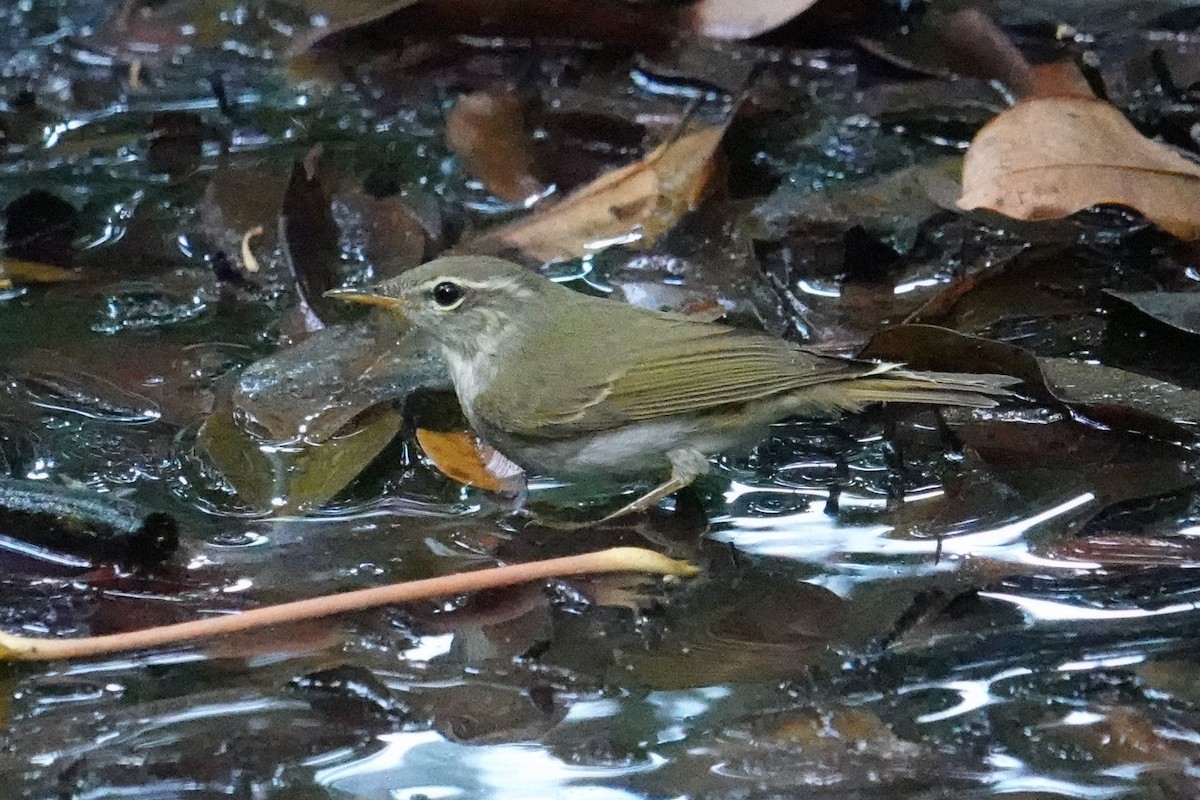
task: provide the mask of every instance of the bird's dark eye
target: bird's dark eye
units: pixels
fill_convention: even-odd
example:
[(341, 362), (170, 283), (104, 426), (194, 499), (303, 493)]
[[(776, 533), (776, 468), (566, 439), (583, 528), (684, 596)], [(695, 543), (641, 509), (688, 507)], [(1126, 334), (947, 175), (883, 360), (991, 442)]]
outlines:
[(450, 281), (444, 281), (435, 285), (432, 290), (432, 295), (435, 302), (440, 306), (444, 308), (452, 307), (462, 299), (463, 295), (462, 287), (458, 284)]

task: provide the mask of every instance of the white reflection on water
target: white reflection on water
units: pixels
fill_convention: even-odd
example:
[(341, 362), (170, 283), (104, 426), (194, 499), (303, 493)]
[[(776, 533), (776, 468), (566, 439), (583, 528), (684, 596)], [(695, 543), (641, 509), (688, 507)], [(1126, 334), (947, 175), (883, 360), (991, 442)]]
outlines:
[(590, 800), (633, 800), (641, 795), (623, 789), (593, 785), (573, 785), (576, 781), (614, 778), (656, 770), (665, 760), (652, 753), (641, 763), (618, 766), (575, 766), (564, 763), (536, 744), (468, 745), (448, 741), (435, 731), (413, 731), (383, 734), (377, 738), (385, 747), (366, 758), (316, 771), (315, 780), (319, 784), (364, 800), (389, 800), (423, 795), (431, 798), (465, 797), (474, 800), (541, 800), (583, 798)]
[(954, 705), (940, 711), (927, 713), (917, 717), (915, 721), (919, 723), (929, 723), (938, 722), (1004, 701), (992, 693), (993, 685), (1009, 679), (1032, 674), (1032, 670), (1023, 666), (1003, 671), (988, 679), (939, 681), (909, 685), (901, 688), (898, 692), (903, 695), (921, 691), (938, 690), (947, 690), (957, 693), (960, 697), (960, 701)]
[[(1029, 553), (1023, 544), (1023, 538), (1031, 529), (1095, 502), (1097, 496), (1087, 491), (1033, 515), (988, 529), (936, 538), (890, 538), (895, 526), (883, 523), (849, 525), (826, 512), (822, 503), (814, 501), (803, 511), (773, 516), (726, 516), (713, 521), (718, 528), (713, 537), (755, 554), (824, 562), (839, 554), (859, 554), (951, 556), (983, 555), (1062, 568), (1085, 569), (1097, 566), (1084, 562), (1042, 559)], [(828, 495), (822, 490), (767, 489), (734, 483), (726, 495), (726, 502), (730, 504), (747, 494), (805, 494), (821, 500)], [(881, 498), (859, 498), (843, 495), (838, 499), (842, 507), (881, 505), (886, 502)]]
[(1129, 795), (1129, 784), (1115, 786), (1091, 785), (1070, 781), (1050, 778), (1032, 771), (1022, 760), (1003, 753), (993, 753), (986, 760), (995, 770), (987, 779), (996, 795), (1025, 793), (1097, 800)]
[(1152, 617), (1184, 613), (1200, 609), (1200, 601), (1173, 604), (1151, 609), (1139, 608), (1100, 608), (1057, 601), (998, 592), (979, 592), (979, 596), (995, 599), (1015, 605), (1032, 621), (1080, 621), (1091, 620), (1095, 621), (1116, 620)]

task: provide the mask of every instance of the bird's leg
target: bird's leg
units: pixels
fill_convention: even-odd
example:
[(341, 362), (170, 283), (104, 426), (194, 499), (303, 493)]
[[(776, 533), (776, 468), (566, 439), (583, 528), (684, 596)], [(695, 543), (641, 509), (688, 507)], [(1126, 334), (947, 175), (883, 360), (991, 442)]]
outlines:
[(571, 522), (536, 519), (537, 524), (560, 530), (575, 530), (609, 522), (629, 514), (642, 512), (653, 507), (664, 498), (690, 485), (699, 477), (707, 472), (709, 464), (705, 455), (697, 450), (683, 448), (671, 451), (667, 455), (671, 465), (671, 474), (669, 479), (637, 499), (597, 520), (582, 522)]
[(598, 520), (596, 524), (605, 523), (628, 514), (641, 512), (652, 508), (665, 498), (690, 485), (699, 477), (707, 472), (709, 464), (705, 455), (697, 450), (689, 449), (676, 449), (667, 454), (672, 467), (670, 477), (666, 481), (630, 503)]

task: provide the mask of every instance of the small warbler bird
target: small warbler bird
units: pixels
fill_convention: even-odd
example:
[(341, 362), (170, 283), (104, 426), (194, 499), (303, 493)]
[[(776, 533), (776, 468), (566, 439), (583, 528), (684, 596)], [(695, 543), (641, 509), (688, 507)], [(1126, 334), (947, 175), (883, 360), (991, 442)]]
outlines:
[(443, 351), (461, 407), (474, 429), (494, 448), (527, 471), (564, 480), (670, 477), (659, 487), (604, 519), (650, 507), (708, 470), (708, 456), (762, 440), (770, 423), (796, 415), (824, 415), (874, 402), (928, 403), (987, 408), (1011, 393), (1002, 387), (1017, 382), (1009, 376), (914, 372), (897, 365), (823, 356), (766, 334), (640, 309), (620, 302), (583, 295), (507, 261), (492, 257), (464, 256), (437, 259), (366, 290), (336, 290), (327, 294), (339, 299), (383, 307), (431, 335)]

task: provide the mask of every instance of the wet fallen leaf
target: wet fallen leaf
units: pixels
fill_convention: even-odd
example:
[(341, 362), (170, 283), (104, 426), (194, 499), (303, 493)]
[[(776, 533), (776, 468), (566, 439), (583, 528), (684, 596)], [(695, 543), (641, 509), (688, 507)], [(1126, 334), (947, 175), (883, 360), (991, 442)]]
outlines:
[(1117, 204), (1131, 207), (1173, 235), (1189, 240), (1200, 235), (1200, 167), (1164, 145), (1142, 136), (1116, 107), (1099, 100), (1072, 96), (1029, 99), (1000, 114), (980, 131), (971, 144), (964, 161), (963, 193), (957, 204), (964, 210), (984, 208), (1023, 220), (1057, 219), (1098, 204)]
[(665, 45), (681, 24), (681, 14), (669, 4), (631, 4), (614, 0), (598, 0), (584, 4), (571, 0), (438, 0), (434, 2), (399, 0), (377, 3), (367, 0), (353, 0), (347, 3), (324, 0), (304, 0), (313, 17), (329, 19), (328, 24), (313, 29), (295, 38), (287, 52), (295, 57), (319, 42), (327, 46), (332, 35), (355, 28), (366, 27), (384, 39), (419, 31), (428, 35), (473, 35), (497, 37), (503, 36), (601, 42), (630, 47), (655, 47)]
[[(879, 331), (859, 354), (864, 357), (903, 362), (915, 368), (931, 370), (1007, 374), (1022, 380), (1019, 392), (1063, 408), (1073, 415), (1079, 415), (1114, 428), (1150, 434), (1171, 441), (1185, 440), (1193, 435), (1189, 429), (1176, 423), (1170, 406), (1157, 405), (1148, 397), (1160, 389), (1149, 378), (1140, 390), (1127, 381), (1124, 392), (1113, 392), (1112, 373), (1085, 380), (1091, 389), (1071, 389), (1072, 382), (1081, 383), (1081, 370), (1060, 359), (1039, 359), (1031, 353), (1013, 345), (984, 339), (929, 325), (899, 325)], [(1057, 380), (1067, 385), (1065, 393), (1057, 392), (1043, 369), (1046, 363), (1059, 374)], [(1181, 407), (1186, 407), (1189, 401), (1186, 394), (1180, 395)], [(1197, 416), (1192, 412), (1184, 420), (1189, 423)]]
[(257, 512), (300, 515), (315, 510), (349, 484), (389, 443), (402, 426), (402, 414), (389, 406), (377, 405), (361, 414), (351, 430), (315, 445), (278, 446), (251, 436), (236, 423), (228, 410), (220, 410), (208, 418), (199, 431), (198, 441), (213, 463), (235, 488), (240, 499)]
[(817, 0), (701, 0), (692, 7), (694, 30), (702, 35), (725, 39), (749, 39), (760, 35), (780, 26), (799, 15), (815, 4)]
[(324, 442), (366, 409), (391, 399), (402, 399), (417, 388), (443, 389), (450, 387), (448, 371), (438, 351), (420, 335), (404, 334), (387, 314), (375, 314), (355, 324), (328, 326), (300, 343), (278, 351), (246, 367), (233, 391), (232, 404), (238, 417), (265, 432), (265, 438), (277, 441)]
[(96, 363), (69, 355), (57, 350), (34, 348), (24, 354), (11, 365), (7, 378), (25, 401), (35, 406), (113, 423), (144, 424), (159, 420), (162, 415), (158, 405), (142, 393), (129, 388), (138, 380), (115, 382), (112, 378), (118, 374), (117, 363), (109, 363), (106, 376), (95, 374), (99, 367)]
[[(1095, 411), (1095, 406), (1124, 407), (1148, 416), (1154, 416), (1192, 427), (1200, 425), (1200, 392), (1125, 370), (1063, 358), (1039, 358), (1038, 362), (1048, 385), (1057, 396), (1068, 402), (1087, 405)], [(1108, 423), (1113, 421), (1114, 409), (1107, 416)]]
[(491, 193), (507, 203), (530, 205), (548, 190), (533, 174), (533, 155), (530, 147), (532, 139), (526, 128), (523, 104), (516, 96), (477, 92), (460, 97), (446, 118), (446, 137), (450, 148), (462, 161), (467, 172), (482, 181)]
[(288, 51), (290, 55), (296, 55), (311, 47), (315, 43), (338, 32), (371, 23), (414, 3), (419, 0), (388, 0), (384, 3), (377, 0), (337, 0), (337, 2), (323, 2), (319, 0), (304, 0), (300, 5), (307, 6), (310, 20), (314, 21), (312, 29), (293, 39)]
[(443, 474), (463, 484), (497, 492), (518, 492), (524, 487), (524, 474), (521, 469), (469, 431), (457, 431), (443, 432), (420, 428), (416, 432), (416, 438), (425, 454)]
[(901, 28), (899, 34), (889, 39), (858, 37), (858, 44), (872, 54), (905, 69), (941, 78), (947, 78), (957, 75), (1000, 81), (1018, 96), (1028, 95), (1033, 82), (1033, 70), (1024, 56), (989, 16), (978, 9), (968, 8), (947, 14), (931, 8), (921, 17), (919, 25)]
[[(827, 663), (834, 649), (829, 645), (843, 625), (848, 603), (827, 589), (806, 582), (765, 581), (760, 584), (739, 586), (735, 593), (716, 586), (705, 588), (707, 602), (694, 605), (688, 618), (677, 620), (666, 643), (649, 652), (631, 653), (624, 668), (630, 670), (640, 684), (662, 690), (676, 690), (740, 681), (775, 681), (792, 677), (808, 666)], [(770, 604), (773, 613), (764, 617), (759, 611), (765, 602)]]
[(441, 249), (441, 218), (436, 204), (427, 197), (411, 193), (376, 197), (359, 188), (337, 193), (332, 198), (334, 206), (342, 212), (337, 219), (343, 246), (355, 250), (372, 267), (377, 280), (384, 280), (420, 264)]
[(675, 224), (684, 213), (696, 207), (706, 190), (714, 168), (714, 154), (724, 132), (721, 126), (698, 126), (661, 145), (640, 161), (604, 174), (544, 211), (487, 232), (457, 248), (458, 252), (493, 252), (516, 249), (528, 257), (543, 262), (572, 259), (614, 243), (637, 241), (647, 245)]
[(299, 310), (305, 321), (305, 330), (311, 332), (321, 328), (328, 301), (323, 296), (325, 292), (337, 287), (341, 281), (336, 269), (341, 259), (337, 225), (332, 216), (329, 192), (320, 170), (321, 147), (311, 148), (302, 162), (295, 163), (282, 199), (279, 226), (287, 264), (290, 268), (297, 289)]
[(798, 220), (842, 226), (857, 225), (876, 235), (899, 252), (906, 252), (911, 246), (922, 222), (945, 207), (952, 205), (959, 191), (957, 176), (962, 162), (956, 157), (947, 157), (895, 171), (881, 177), (850, 183), (842, 182), (814, 191), (799, 190), (793, 184), (785, 183), (755, 208), (754, 214), (770, 232), (781, 234)]
[(1106, 291), (1107, 295), (1149, 317), (1184, 333), (1200, 336), (1200, 293), (1168, 292), (1123, 292)]
[(1058, 748), (1076, 748), (1086, 753), (1089, 760), (1100, 768), (1133, 763), (1154, 765), (1156, 769), (1176, 768), (1182, 771), (1189, 764), (1192, 753), (1191, 745), (1167, 734), (1160, 721), (1142, 709), (1129, 706), (1115, 706), (1081, 724), (1078, 720), (1052, 722), (1036, 726), (1036, 735), (1047, 740), (1054, 751), (1061, 752)]
[(1120, 430), (1108, 430), (1067, 418), (1049, 419), (1037, 415), (1023, 424), (1012, 420), (1001, 422), (972, 420), (954, 424), (954, 432), (965, 447), (975, 451), (1002, 480), (1020, 494), (1054, 510), (1055, 524), (1023, 533), (1034, 547), (1053, 546), (1067, 535), (1080, 532), (1103, 511), (1119, 504), (1168, 496), (1196, 487), (1189, 451), (1175, 444)]

